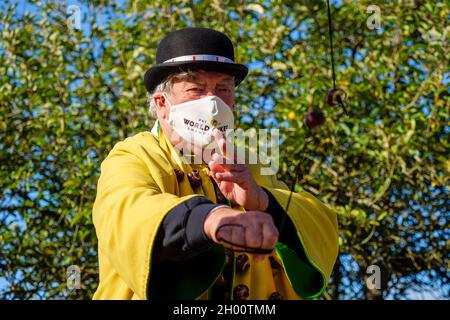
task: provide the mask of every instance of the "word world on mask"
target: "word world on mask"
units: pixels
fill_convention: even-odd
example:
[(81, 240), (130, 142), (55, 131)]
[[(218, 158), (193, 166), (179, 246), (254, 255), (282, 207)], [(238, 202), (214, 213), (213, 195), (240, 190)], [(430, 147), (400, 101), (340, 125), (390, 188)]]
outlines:
[(170, 106), (169, 123), (177, 134), (186, 141), (202, 148), (209, 144), (213, 141), (212, 130), (216, 128), (223, 132), (234, 127), (234, 116), (231, 109), (220, 97), (214, 96), (208, 96), (200, 99), (188, 101), (180, 104), (172, 105), (166, 95), (164, 95)]

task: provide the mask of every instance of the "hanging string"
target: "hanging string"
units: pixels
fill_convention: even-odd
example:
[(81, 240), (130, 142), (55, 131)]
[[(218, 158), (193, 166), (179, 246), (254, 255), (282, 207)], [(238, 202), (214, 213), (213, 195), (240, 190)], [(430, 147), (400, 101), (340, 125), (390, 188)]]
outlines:
[[(291, 183), (289, 196), (286, 205), (284, 215), (280, 224), (279, 233), (279, 238), (281, 237), (285, 224), (288, 215), (288, 211), (296, 184), (301, 175), (300, 168), (301, 161), (299, 161), (294, 170), (295, 176)], [(330, 56), (332, 71), (333, 90), (336, 90), (336, 80), (334, 59), (333, 40), (332, 18), (331, 16), (329, 0), (327, 0), (328, 24), (329, 33), (330, 49)], [(221, 241), (233, 246), (241, 248), (243, 249), (239, 249), (233, 248), (232, 250), (236, 252), (244, 252), (265, 254), (269, 253), (269, 250), (258, 248), (254, 248), (243, 246), (230, 242), (226, 239), (220, 238)], [(348, 115), (343, 101), (340, 95), (337, 95), (337, 100), (339, 104), (343, 107), (345, 113)], [(235, 226), (244, 227), (240, 225), (227, 224), (220, 227), (226, 227)], [(300, 154), (302, 153), (306, 146), (306, 143), (305, 143)], [(219, 230), (216, 230), (216, 237), (217, 235)], [(341, 88), (339, 90), (343, 92)]]
[[(330, 47), (330, 53), (332, 69), (332, 73), (333, 89), (336, 89), (336, 82), (334, 62), (334, 55), (332, 38), (333, 32), (331, 22), (331, 16), (329, 0), (327, 0), (328, 20), (329, 33)], [(296, 175), (292, 181), (289, 195), (285, 210), (285, 214), (283, 217), (280, 227), (279, 234), (281, 235), (282, 231), (284, 227), (288, 210), (291, 200), (294, 189), (299, 177), (300, 177), (300, 172), (299, 167), (300, 169), (301, 160), (295, 168)], [(306, 142), (301, 150), (305, 149)], [(340, 100), (339, 103), (342, 104)], [(345, 107), (344, 110), (345, 112)]]
[(328, 21), (329, 34), (330, 48), (330, 57), (331, 59), (332, 73), (333, 89), (336, 89), (336, 81), (335, 72), (334, 57), (333, 42), (333, 38), (332, 19), (330, 9), (330, 7), (329, 0), (327, 0)]
[(332, 19), (329, 0), (327, 0), (328, 25), (329, 32), (330, 50), (330, 55), (333, 86), (333, 92), (336, 96), (336, 100), (338, 103), (343, 109), (346, 115), (348, 116), (348, 113), (345, 107), (344, 101), (342, 100), (345, 100), (346, 93), (341, 89), (337, 89), (336, 86), (336, 81), (335, 68), (334, 57), (333, 40), (333, 36)]
[[(332, 72), (333, 90), (336, 90), (336, 80), (334, 60), (333, 39), (332, 19), (331, 15), (330, 6), (329, 0), (327, 0), (328, 25), (329, 32), (330, 50), (330, 58), (331, 60)], [(281, 236), (285, 223), (288, 213), (287, 215), (288, 210), (295, 187), (296, 184), (300, 176), (300, 166), (301, 162), (300, 160), (295, 169), (295, 176), (291, 183), (291, 186), (289, 195), (285, 210), (285, 215), (284, 215), (280, 225), (279, 234)], [(347, 111), (343, 102), (340, 95), (337, 95), (337, 100), (339, 104), (343, 107), (344, 112), (348, 115)], [(305, 143), (302, 149), (302, 153), (305, 148), (306, 143)]]
[(291, 183), (289, 196), (288, 199), (285, 210), (284, 215), (280, 224), (279, 235), (280, 236), (281, 236), (288, 214), (288, 209), (290, 205), (291, 200), (295, 187), (296, 184), (300, 176), (300, 167), (301, 161), (299, 161), (299, 162), (295, 168), (296, 175), (295, 176)]

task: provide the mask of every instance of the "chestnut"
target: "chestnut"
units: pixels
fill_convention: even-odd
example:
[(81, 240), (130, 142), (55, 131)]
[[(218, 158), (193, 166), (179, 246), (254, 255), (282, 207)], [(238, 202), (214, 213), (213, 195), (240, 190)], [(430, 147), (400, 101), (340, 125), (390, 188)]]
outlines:
[(184, 180), (184, 172), (178, 169), (174, 169), (177, 181), (180, 182)]
[(323, 113), (317, 110), (314, 110), (307, 114), (307, 115), (305, 118), (305, 122), (308, 127), (308, 128), (312, 129), (319, 126), (323, 125), (326, 119)]
[(344, 90), (340, 88), (335, 88), (337, 89), (333, 89), (328, 92), (327, 101), (328, 105), (332, 106), (341, 105), (342, 105), (345, 100), (347, 99), (347, 95)]
[(244, 272), (250, 267), (249, 258), (246, 254), (241, 254), (237, 256), (236, 261), (236, 267), (237, 271), (242, 272)]
[(188, 173), (188, 179), (192, 188), (194, 189), (199, 188), (202, 184), (201, 178), (200, 175), (197, 170), (193, 170), (195, 171)]
[(234, 300), (244, 300), (248, 298), (249, 296), (249, 289), (246, 285), (242, 284), (238, 284), (234, 289), (233, 292), (233, 296)]

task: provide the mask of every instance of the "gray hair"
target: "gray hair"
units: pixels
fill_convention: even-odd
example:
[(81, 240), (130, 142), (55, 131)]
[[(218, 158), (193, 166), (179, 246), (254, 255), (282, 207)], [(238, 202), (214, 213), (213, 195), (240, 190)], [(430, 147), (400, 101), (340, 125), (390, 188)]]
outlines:
[(157, 85), (155, 89), (151, 93), (147, 92), (147, 101), (149, 112), (151, 117), (156, 118), (156, 106), (154, 102), (153, 96), (155, 93), (164, 92), (170, 93), (172, 88), (173, 82), (175, 80), (182, 80), (191, 79), (195, 76), (193, 70), (188, 70), (186, 71), (182, 71), (173, 74), (167, 77), (164, 81)]

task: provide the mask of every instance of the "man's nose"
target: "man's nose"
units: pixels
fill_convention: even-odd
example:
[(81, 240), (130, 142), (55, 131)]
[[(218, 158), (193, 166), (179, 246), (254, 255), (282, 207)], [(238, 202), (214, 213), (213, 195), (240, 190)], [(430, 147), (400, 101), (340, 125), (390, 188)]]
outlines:
[(204, 97), (205, 96), (213, 96), (217, 95), (216, 89), (214, 88), (207, 88), (205, 91)]

